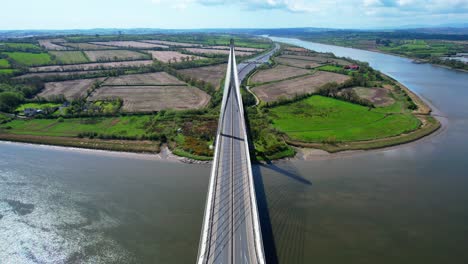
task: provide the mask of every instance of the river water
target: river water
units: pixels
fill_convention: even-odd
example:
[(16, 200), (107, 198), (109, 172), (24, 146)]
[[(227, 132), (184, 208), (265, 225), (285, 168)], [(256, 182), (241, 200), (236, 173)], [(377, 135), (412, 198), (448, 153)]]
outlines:
[[(409, 59), (365, 51), (312, 43), (293, 39), (273, 38), (277, 40), (321, 51), (330, 51), (338, 55), (367, 61), (375, 68), (393, 77), (432, 103), (447, 125), (437, 135), (426, 138), (419, 142), (389, 149), (306, 161), (297, 160), (254, 166), (266, 254), (271, 263), (468, 263), (468, 110), (468, 74), (424, 64), (413, 64)], [(158, 161), (150, 156), (120, 155), (0, 142), (0, 263), (195, 263), (210, 169), (210, 165), (191, 165), (173, 162)]]

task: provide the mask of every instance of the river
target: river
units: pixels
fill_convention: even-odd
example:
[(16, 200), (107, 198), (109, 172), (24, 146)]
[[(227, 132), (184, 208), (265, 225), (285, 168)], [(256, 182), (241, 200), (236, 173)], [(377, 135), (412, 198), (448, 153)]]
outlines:
[[(306, 161), (301, 160), (283, 161), (270, 165), (254, 166), (261, 213), (266, 252), (271, 263), (468, 263), (468, 150), (468, 74), (426, 64), (413, 64), (409, 59), (366, 51), (312, 43), (293, 39), (272, 38), (319, 51), (330, 51), (338, 55), (369, 62), (371, 66), (393, 77), (433, 104), (446, 125), (438, 134), (410, 144), (388, 149)], [(0, 263), (195, 263), (210, 169), (210, 165), (190, 165), (182, 163), (159, 161), (149, 156), (124, 155), (0, 142)]]

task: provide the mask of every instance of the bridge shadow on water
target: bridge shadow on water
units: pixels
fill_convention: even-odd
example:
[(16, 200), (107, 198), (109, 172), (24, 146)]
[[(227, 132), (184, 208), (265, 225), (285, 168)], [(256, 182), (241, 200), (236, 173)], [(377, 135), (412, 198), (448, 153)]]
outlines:
[(265, 164), (257, 161), (255, 151), (251, 136), (247, 113), (245, 113), (246, 123), (248, 135), (247, 138), (249, 143), (252, 162), (252, 169), (258, 206), (266, 263), (278, 264), (279, 263), (304, 263), (305, 228), (306, 216), (300, 206), (301, 197), (306, 190), (312, 187), (312, 182), (302, 177), (293, 164), (284, 162), (279, 166), (269, 161)]

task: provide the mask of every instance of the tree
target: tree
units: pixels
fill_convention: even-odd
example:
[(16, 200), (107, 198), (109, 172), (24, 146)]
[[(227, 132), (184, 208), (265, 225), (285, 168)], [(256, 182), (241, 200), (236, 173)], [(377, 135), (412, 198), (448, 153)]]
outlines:
[(16, 108), (17, 106), (23, 102), (24, 98), (22, 94), (15, 92), (3, 92), (1, 93), (0, 94), (0, 111), (9, 112), (13, 112)]

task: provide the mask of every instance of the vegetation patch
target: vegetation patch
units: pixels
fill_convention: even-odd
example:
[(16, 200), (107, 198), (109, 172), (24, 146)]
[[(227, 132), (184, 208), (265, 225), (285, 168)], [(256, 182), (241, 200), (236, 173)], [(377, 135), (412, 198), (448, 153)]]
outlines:
[(10, 68), (11, 66), (8, 60), (4, 59), (0, 59), (0, 69)]
[(88, 58), (86, 57), (82, 51), (50, 51), (49, 53), (51, 54), (53, 59), (54, 59), (60, 64), (65, 64), (84, 63), (89, 62)]
[(420, 127), (421, 123), (416, 117), (409, 113), (405, 113), (397, 114), (374, 110), (370, 108), (331, 98), (320, 96), (311, 96), (309, 98), (289, 104), (275, 107), (269, 109), (269, 115), (273, 123), (273, 126), (286, 134), (290, 139), (295, 140), (309, 142), (321, 142), (331, 144), (342, 142), (368, 140), (394, 136), (410, 132)]
[(22, 104), (15, 109), (16, 112), (21, 112), (28, 108), (39, 109), (44, 110), (42, 109), (52, 108), (56, 108), (60, 106), (61, 106), (61, 104), (55, 103), (24, 103), (26, 104)]
[(53, 62), (49, 54), (45, 53), (38, 53), (16, 52), (3, 52), (5, 53), (1, 53), (6, 55), (15, 62), (21, 65), (28, 66), (34, 66), (52, 64)]
[(14, 73), (16, 71), (13, 69), (0, 69), (0, 75), (10, 75)]
[(84, 51), (86, 56), (88, 57), (90, 61), (97, 62), (119, 61), (134, 60), (150, 59), (149, 55), (134, 51), (126, 50), (98, 50), (94, 51)]

